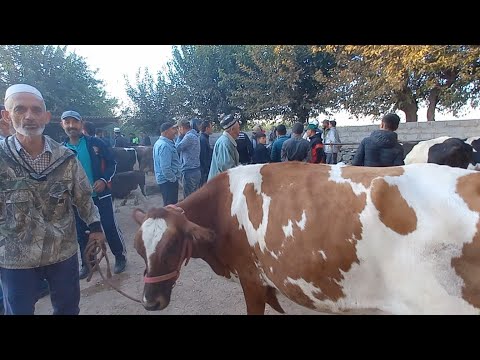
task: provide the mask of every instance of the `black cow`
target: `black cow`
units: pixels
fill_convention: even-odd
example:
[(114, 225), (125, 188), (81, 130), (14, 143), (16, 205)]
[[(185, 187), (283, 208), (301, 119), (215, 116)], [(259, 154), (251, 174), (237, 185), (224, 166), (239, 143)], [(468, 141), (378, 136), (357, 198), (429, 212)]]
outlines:
[(111, 182), (111, 187), (112, 197), (115, 199), (125, 199), (120, 205), (125, 205), (128, 196), (131, 192), (139, 187), (144, 197), (146, 197), (145, 188), (145, 173), (141, 171), (135, 170), (133, 171), (124, 172), (120, 173), (116, 173)]
[(113, 153), (115, 159), (117, 163), (116, 172), (119, 173), (130, 171), (133, 171), (134, 166), (137, 161), (137, 151), (133, 148), (123, 148), (117, 147), (119, 148), (112, 148)]
[(428, 163), (435, 163), (441, 165), (447, 165), (453, 167), (457, 167), (466, 169), (474, 161), (473, 156), (473, 147), (462, 140), (457, 138), (449, 138), (442, 143), (436, 144), (430, 147), (428, 151)]

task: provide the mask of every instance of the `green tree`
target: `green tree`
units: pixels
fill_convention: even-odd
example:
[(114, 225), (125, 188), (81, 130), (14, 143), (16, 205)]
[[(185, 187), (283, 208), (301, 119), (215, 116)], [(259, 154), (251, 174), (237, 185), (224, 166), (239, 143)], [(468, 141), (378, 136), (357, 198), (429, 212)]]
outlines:
[(225, 74), (236, 72), (236, 55), (245, 47), (238, 45), (193, 45), (191, 46), (177, 46), (172, 48), (172, 59), (168, 65), (168, 77), (172, 87), (172, 101), (175, 112), (187, 117), (195, 116), (217, 122), (220, 114), (241, 110), (232, 104), (229, 98), (233, 86), (232, 82), (224, 82)]
[(174, 118), (171, 102), (172, 98), (171, 95), (172, 87), (166, 80), (163, 74), (159, 72), (155, 81), (153, 77), (147, 70), (142, 78), (140, 68), (136, 75), (136, 80), (133, 86), (126, 78), (126, 91), (133, 105), (125, 107), (122, 111), (126, 126), (150, 133), (158, 133), (160, 125), (167, 121), (172, 121)]
[(113, 98), (109, 98), (103, 88), (103, 82), (95, 78), (97, 71), (90, 70), (83, 58), (67, 51), (67, 47), (36, 45), (0, 45), (0, 93), (5, 93), (6, 88), (15, 83), (27, 83), (38, 88), (44, 97), (47, 107), (54, 116), (58, 116), (67, 109), (75, 109), (85, 116), (114, 116), (114, 111), (118, 101)]
[(232, 103), (241, 105), (249, 117), (268, 118), (283, 114), (287, 120), (305, 122), (312, 116), (325, 111), (331, 101), (329, 92), (325, 91), (331, 71), (335, 66), (334, 57), (326, 51), (312, 51), (312, 46), (302, 45), (278, 46), (267, 45), (261, 46), (256, 45), (247, 47), (247, 54), (238, 59), (240, 71), (230, 76), (237, 81), (236, 91), (232, 94)]
[(330, 83), (330, 90), (335, 94), (337, 105), (356, 115), (379, 115), (386, 112), (400, 110), (405, 113), (407, 122), (416, 122), (418, 118), (417, 114), (419, 105), (428, 105), (427, 120), (434, 121), (436, 109), (453, 112), (455, 114), (469, 103), (478, 107), (480, 50), (480, 46), (440, 46), (372, 45), (370, 46), (328, 46), (327, 49), (334, 52), (338, 66), (335, 70), (335, 80)]

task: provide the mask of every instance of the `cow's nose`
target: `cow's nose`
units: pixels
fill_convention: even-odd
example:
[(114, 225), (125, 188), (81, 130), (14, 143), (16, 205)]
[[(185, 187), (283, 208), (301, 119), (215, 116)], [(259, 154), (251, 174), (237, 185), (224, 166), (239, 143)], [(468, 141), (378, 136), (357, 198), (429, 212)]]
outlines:
[(160, 310), (160, 302), (142, 302), (142, 304), (147, 311), (153, 311)]
[(159, 297), (155, 299), (149, 299), (147, 300), (145, 296), (142, 300), (142, 304), (147, 311), (153, 311), (162, 310), (168, 306), (168, 301), (162, 296)]

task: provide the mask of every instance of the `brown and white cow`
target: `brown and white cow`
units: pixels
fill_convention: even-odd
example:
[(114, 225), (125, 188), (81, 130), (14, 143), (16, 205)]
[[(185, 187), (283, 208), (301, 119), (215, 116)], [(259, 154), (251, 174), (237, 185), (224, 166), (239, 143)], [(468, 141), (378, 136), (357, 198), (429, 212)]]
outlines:
[(183, 261), (191, 257), (204, 259), (219, 276), (238, 276), (244, 292), (248, 314), (263, 314), (266, 302), (279, 312), (283, 311), (276, 298), (277, 290), (296, 303), (323, 312), (355, 312), (374, 309), (393, 314), (478, 314), (480, 309), (480, 172), (431, 164), (415, 164), (401, 167), (377, 168), (294, 163), (241, 166), (219, 175), (177, 205), (184, 213), (167, 208), (154, 208), (145, 213), (138, 209), (132, 214), (140, 226), (135, 238), (135, 248), (147, 263), (142, 305), (149, 310), (163, 309), (169, 304), (171, 292)]

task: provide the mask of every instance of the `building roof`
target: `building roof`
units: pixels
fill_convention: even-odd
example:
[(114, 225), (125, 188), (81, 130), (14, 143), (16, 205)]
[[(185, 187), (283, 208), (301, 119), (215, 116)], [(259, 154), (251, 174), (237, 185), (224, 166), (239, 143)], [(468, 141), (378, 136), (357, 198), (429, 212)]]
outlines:
[[(118, 124), (120, 119), (117, 117), (97, 116), (82, 116), (83, 121), (89, 121), (99, 126), (102, 124), (107, 124), (105, 125), (112, 124)], [(56, 123), (60, 123), (60, 116), (52, 116), (51, 121), (52, 122)]]

